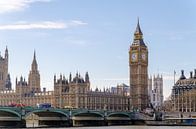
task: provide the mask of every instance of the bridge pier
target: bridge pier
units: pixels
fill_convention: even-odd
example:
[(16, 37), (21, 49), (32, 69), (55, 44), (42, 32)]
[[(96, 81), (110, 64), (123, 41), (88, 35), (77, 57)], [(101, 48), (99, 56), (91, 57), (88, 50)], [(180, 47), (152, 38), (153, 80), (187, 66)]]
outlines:
[(112, 113), (110, 114), (106, 117), (106, 118), (108, 125), (131, 125), (132, 123), (131, 118), (128, 114), (122, 113)]
[(132, 121), (128, 120), (111, 120), (113, 121), (108, 120), (107, 123), (108, 126), (115, 125), (132, 125), (133, 124)]
[(24, 127), (22, 123), (18, 121), (0, 121), (0, 128), (3, 127), (1, 128), (6, 128), (4, 127), (9, 128), (7, 127), (12, 128), (17, 128)]
[(145, 120), (133, 120), (132, 123), (134, 125), (145, 125), (146, 124)]
[(38, 124), (39, 127), (68, 127), (70, 125), (69, 122), (65, 121), (51, 121), (53, 120), (49, 121), (46, 121), (42, 120), (44, 121), (39, 121)]
[(104, 121), (100, 121), (92, 120), (94, 121), (88, 120), (73, 120), (73, 126), (77, 127), (82, 126), (105, 126), (105, 122)]

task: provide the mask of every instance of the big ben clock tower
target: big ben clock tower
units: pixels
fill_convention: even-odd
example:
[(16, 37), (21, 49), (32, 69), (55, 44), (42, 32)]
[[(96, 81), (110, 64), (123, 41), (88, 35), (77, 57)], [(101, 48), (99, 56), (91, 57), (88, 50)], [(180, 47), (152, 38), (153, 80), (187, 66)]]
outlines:
[(142, 110), (146, 108), (148, 104), (148, 50), (143, 40), (143, 34), (140, 28), (139, 22), (139, 18), (138, 21), (136, 29), (134, 35), (134, 39), (129, 51), (129, 58), (130, 76), (130, 89), (131, 103), (133, 108), (136, 109)]

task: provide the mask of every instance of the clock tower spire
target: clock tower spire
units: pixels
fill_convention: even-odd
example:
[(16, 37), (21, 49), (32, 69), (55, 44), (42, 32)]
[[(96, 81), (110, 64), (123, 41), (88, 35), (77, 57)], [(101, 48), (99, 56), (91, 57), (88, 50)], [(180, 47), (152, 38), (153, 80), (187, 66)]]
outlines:
[(148, 104), (148, 50), (143, 40), (143, 34), (140, 27), (139, 20), (138, 18), (138, 21), (136, 29), (134, 34), (134, 38), (133, 42), (130, 47), (129, 54), (129, 58), (130, 76), (130, 91), (132, 107), (135, 109), (137, 109), (142, 110), (146, 108)]

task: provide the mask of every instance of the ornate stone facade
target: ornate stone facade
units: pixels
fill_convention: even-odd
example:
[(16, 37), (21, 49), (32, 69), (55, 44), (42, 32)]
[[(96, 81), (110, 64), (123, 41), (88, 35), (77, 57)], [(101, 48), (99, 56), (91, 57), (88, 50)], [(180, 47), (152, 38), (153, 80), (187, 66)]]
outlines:
[(135, 33), (134, 34), (134, 40), (131, 46), (130, 47), (129, 54), (129, 58), (130, 76), (130, 88), (131, 102), (134, 109), (137, 109), (142, 110), (146, 108), (148, 104), (148, 50), (143, 40), (143, 34), (140, 28), (139, 21), (138, 19), (138, 22)]
[(188, 78), (185, 77), (183, 69), (181, 72), (181, 76), (178, 81), (177, 81), (173, 87), (172, 92), (172, 98), (171, 96), (172, 104), (172, 111), (183, 112), (196, 112), (196, 69), (193, 77), (193, 72), (190, 72), (190, 77)]
[(88, 72), (86, 73), (84, 79), (78, 72), (73, 79), (71, 72), (68, 79), (64, 78), (66, 77), (61, 75), (57, 80), (56, 74), (54, 77), (54, 91), (46, 91), (45, 87), (41, 92), (40, 81), (40, 76), (36, 59), (35, 52), (34, 54), (33, 61), (31, 67), (30, 74), (29, 72), (28, 83), (22, 75), (19, 80), (16, 78), (16, 91), (10, 90), (1, 90), (0, 95), (0, 105), (6, 106), (10, 105), (14, 103), (23, 104), (27, 106), (35, 106), (42, 103), (50, 103), (53, 107), (60, 108), (84, 108), (100, 110), (115, 110), (124, 111), (130, 109), (130, 98), (128, 93), (127, 86), (121, 85), (116, 87), (116, 91), (115, 92), (110, 89), (105, 89), (102, 91), (96, 88), (94, 91), (90, 88), (90, 81)]
[(117, 88), (119, 92), (114, 92), (110, 89), (106, 89), (102, 91), (100, 89), (96, 88), (94, 91), (90, 89), (90, 85), (89, 76), (87, 72), (85, 75), (85, 79), (84, 79), (77, 73), (75, 77), (72, 80), (72, 76), (71, 73), (69, 79), (65, 79), (61, 74), (59, 79), (56, 79), (56, 76), (54, 76), (54, 88), (55, 104), (56, 106), (61, 108), (65, 107), (78, 108), (83, 108), (101, 110), (105, 109), (112, 110), (128, 110), (129, 108), (129, 97), (127, 94), (127, 90), (123, 90), (119, 88)]

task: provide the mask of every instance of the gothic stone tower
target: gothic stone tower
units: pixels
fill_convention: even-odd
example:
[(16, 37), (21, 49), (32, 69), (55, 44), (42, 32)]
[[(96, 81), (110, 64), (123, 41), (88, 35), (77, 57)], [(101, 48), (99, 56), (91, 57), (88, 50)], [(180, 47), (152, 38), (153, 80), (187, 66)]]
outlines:
[(8, 74), (8, 50), (6, 46), (5, 54), (4, 59), (0, 54), (0, 90), (7, 90), (6, 87), (6, 82)]
[(33, 62), (32, 62), (31, 66), (31, 70), (29, 74), (28, 83), (30, 87), (30, 91), (31, 90), (35, 92), (40, 92), (41, 91), (40, 84), (40, 75), (38, 69), (38, 65), (36, 59), (36, 53), (34, 52)]
[(134, 39), (129, 51), (129, 58), (130, 76), (130, 91), (132, 107), (135, 109), (137, 109), (142, 110), (146, 108), (148, 104), (148, 50), (143, 40), (143, 34), (140, 28), (139, 22), (139, 18), (138, 21), (136, 29), (134, 35)]

